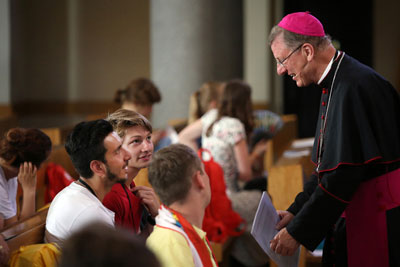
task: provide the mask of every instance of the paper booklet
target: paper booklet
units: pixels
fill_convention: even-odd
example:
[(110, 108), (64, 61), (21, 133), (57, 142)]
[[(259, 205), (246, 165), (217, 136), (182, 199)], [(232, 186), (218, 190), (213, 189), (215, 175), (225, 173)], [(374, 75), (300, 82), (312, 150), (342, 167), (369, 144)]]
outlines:
[(278, 266), (287, 267), (292, 267), (298, 266), (300, 248), (291, 256), (283, 256), (276, 253), (270, 249), (270, 242), (278, 232), (275, 227), (278, 222), (279, 222), (280, 218), (267, 193), (263, 192), (252, 226), (251, 233), (260, 246), (265, 252)]

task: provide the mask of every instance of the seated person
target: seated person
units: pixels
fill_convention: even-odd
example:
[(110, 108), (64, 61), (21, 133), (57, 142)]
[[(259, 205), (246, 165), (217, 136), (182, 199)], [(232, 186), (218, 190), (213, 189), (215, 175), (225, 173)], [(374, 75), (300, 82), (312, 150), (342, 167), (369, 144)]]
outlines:
[(155, 154), (152, 162), (149, 167), (149, 180), (151, 184), (163, 203), (156, 218), (156, 225), (153, 231), (147, 240), (148, 247), (153, 251), (164, 266), (217, 266), (209, 244), (206, 238), (206, 233), (201, 230), (205, 209), (210, 201), (211, 195), (209, 179), (200, 160), (194, 151), (190, 148), (181, 144), (174, 144), (162, 149)]
[(135, 111), (150, 119), (152, 114), (153, 105), (161, 101), (161, 97), (160, 93), (158, 89), (149, 79), (143, 78), (139, 78), (132, 81), (126, 88), (122, 89), (118, 89), (115, 95), (115, 102), (121, 105), (121, 108)]
[[(118, 89), (115, 95), (115, 102), (121, 105), (121, 108), (131, 110), (139, 113), (144, 116), (148, 119), (151, 120), (153, 105), (161, 101), (161, 95), (158, 89), (152, 81), (146, 78), (139, 78), (132, 81), (128, 86), (123, 89)], [(174, 134), (172, 129), (162, 129), (153, 132), (152, 139), (156, 149), (157, 150), (172, 143), (171, 138), (168, 137), (168, 134)]]
[[(204, 82), (200, 88), (191, 95), (189, 106), (189, 110), (188, 125), (192, 124), (199, 119), (206, 113), (210, 110), (216, 109), (220, 98), (223, 92), (224, 82)], [(195, 149), (201, 148), (202, 144), (201, 143), (201, 137), (198, 137), (196, 141), (196, 147), (192, 147)], [(179, 142), (179, 135), (178, 140)]]
[(253, 177), (252, 166), (265, 152), (267, 142), (263, 140), (258, 143), (249, 154), (248, 141), (253, 129), (254, 124), (251, 97), (251, 86), (242, 80), (231, 80), (226, 83), (223, 90), (224, 92), (218, 104), (218, 109), (213, 109), (204, 114), (201, 118), (189, 125), (179, 133), (179, 141), (197, 150), (196, 141), (198, 137), (202, 137), (202, 147), (210, 151), (213, 158), (223, 169), (225, 182), (228, 196), (232, 203), (233, 209), (247, 222), (247, 231), (242, 235), (236, 238), (231, 250), (232, 260), (236, 260), (245, 265), (252, 266), (267, 264), (268, 258), (250, 234), (251, 227), (255, 216), (262, 193), (266, 188), (266, 177)]
[(104, 224), (96, 223), (87, 226), (76, 232), (67, 239), (62, 250), (62, 254), (60, 267), (107, 267), (111, 266), (126, 267), (161, 267), (154, 254), (145, 246), (144, 241), (136, 237), (133, 233), (115, 229)]
[(77, 124), (67, 138), (65, 146), (74, 166), (81, 177), (58, 193), (51, 203), (48, 213), (46, 223), (45, 240), (48, 242), (54, 242), (61, 246), (63, 241), (73, 233), (89, 223), (95, 221), (114, 226), (114, 213), (102, 205), (102, 201), (104, 197), (111, 189), (114, 184), (118, 182), (125, 182), (127, 178), (127, 167), (130, 155), (122, 146), (122, 141), (118, 135), (114, 132), (111, 124), (104, 120), (94, 120), (96, 121), (82, 122)]
[(145, 186), (135, 186), (134, 179), (142, 168), (146, 168), (151, 162), (153, 151), (153, 144), (151, 140), (152, 127), (149, 121), (142, 115), (134, 111), (124, 109), (120, 109), (108, 116), (107, 120), (112, 124), (114, 129), (123, 140), (123, 146), (131, 155), (128, 165), (128, 178), (125, 183), (118, 183), (113, 186), (111, 190), (104, 198), (103, 203), (107, 208), (115, 212), (115, 224), (132, 230), (136, 233), (150, 233), (155, 222), (154, 219), (158, 213), (160, 204), (156, 195), (152, 188)]
[(189, 117), (188, 124), (192, 123), (199, 119), (209, 110), (217, 108), (218, 103), (219, 99), (223, 92), (223, 88), (224, 84), (223, 82), (209, 81), (211, 82), (206, 82), (196, 91), (192, 95), (190, 100), (189, 111)]
[[(0, 229), (22, 219), (29, 217), (35, 213), (36, 209), (35, 204), (36, 190), (37, 170), (40, 166), (48, 157), (50, 153), (52, 145), (50, 138), (44, 133), (37, 129), (12, 128), (7, 132), (0, 142)], [(20, 183), (23, 193), (22, 209), (18, 217), (17, 213), (17, 203), (16, 199), (18, 183)]]

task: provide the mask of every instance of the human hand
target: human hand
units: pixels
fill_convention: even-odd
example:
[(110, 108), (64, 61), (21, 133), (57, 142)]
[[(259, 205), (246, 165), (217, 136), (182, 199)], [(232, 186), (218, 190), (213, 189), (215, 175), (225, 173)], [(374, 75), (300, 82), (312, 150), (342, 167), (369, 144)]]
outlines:
[(263, 139), (265, 140), (260, 140), (260, 141), (256, 143), (252, 151), (252, 155), (253, 153), (257, 156), (260, 156), (264, 154), (267, 148), (267, 141), (269, 140), (267, 140)]
[(9, 248), (2, 235), (0, 235), (0, 266), (7, 266), (7, 264), (9, 257)]
[(278, 254), (285, 256), (289, 256), (293, 255), (298, 248), (300, 244), (300, 243), (295, 240), (288, 232), (286, 228), (283, 228), (282, 230), (278, 232), (275, 236), (270, 242), (270, 248)]
[(277, 223), (276, 228), (278, 230), (280, 230), (288, 224), (294, 217), (294, 215), (288, 211), (278, 210), (277, 212), (281, 220)]
[(145, 186), (137, 186), (131, 189), (131, 190), (136, 196), (140, 198), (142, 202), (147, 208), (153, 218), (157, 216), (158, 214), (158, 210), (160, 206), (160, 204), (157, 196), (152, 188)]
[(34, 191), (36, 190), (37, 170), (36, 166), (35, 166), (30, 162), (25, 162), (20, 164), (20, 166), (18, 176), (18, 180), (21, 185), (23, 190), (27, 190)]

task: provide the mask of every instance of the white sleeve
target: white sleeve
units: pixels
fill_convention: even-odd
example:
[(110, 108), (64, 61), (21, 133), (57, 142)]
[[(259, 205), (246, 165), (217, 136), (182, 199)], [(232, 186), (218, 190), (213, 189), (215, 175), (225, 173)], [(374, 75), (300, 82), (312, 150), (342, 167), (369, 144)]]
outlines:
[(10, 200), (10, 195), (13, 195), (9, 193), (6, 186), (2, 181), (0, 184), (0, 217), (1, 215), (4, 219), (8, 219), (15, 216), (16, 214), (16, 209), (12, 207), (15, 206), (15, 202), (14, 204), (13, 201), (16, 202), (16, 199), (12, 200), (11, 198)]

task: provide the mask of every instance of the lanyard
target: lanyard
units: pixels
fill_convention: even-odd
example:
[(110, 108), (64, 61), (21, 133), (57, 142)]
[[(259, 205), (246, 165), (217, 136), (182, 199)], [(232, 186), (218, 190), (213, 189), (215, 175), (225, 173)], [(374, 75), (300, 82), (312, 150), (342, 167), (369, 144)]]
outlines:
[(80, 178), (77, 180), (85, 187), (97, 198), (97, 196), (94, 191), (85, 181)]
[[(133, 227), (135, 232), (138, 233), (139, 233), (141, 229), (139, 227), (139, 230), (135, 225), (135, 223), (133, 213), (134, 213), (131, 202), (131, 199), (127, 190), (125, 186), (125, 185), (126, 184), (120, 183), (126, 194), (129, 204), (129, 211)], [(138, 231), (136, 230), (138, 229)]]

